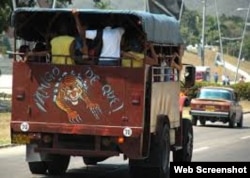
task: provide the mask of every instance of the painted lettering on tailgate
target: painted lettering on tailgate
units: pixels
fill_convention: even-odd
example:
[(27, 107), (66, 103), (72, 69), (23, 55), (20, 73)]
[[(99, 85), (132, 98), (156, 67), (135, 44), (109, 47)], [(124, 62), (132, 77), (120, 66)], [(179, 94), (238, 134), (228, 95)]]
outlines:
[[(109, 114), (120, 111), (124, 107), (124, 103), (115, 94), (115, 92), (111, 85), (102, 81), (101, 80), (100, 76), (95, 73), (90, 67), (85, 70), (81, 72), (77, 73), (73, 70), (69, 72), (61, 71), (58, 67), (54, 67), (51, 71), (45, 72), (44, 74), (40, 79), (39, 86), (36, 91), (34, 95), (34, 100), (38, 109), (43, 112), (47, 112), (46, 102), (51, 102), (51, 98), (52, 98), (57, 107), (66, 113), (70, 123), (79, 123), (83, 122), (84, 118), (73, 108), (83, 102), (86, 107), (84, 111), (89, 112), (93, 115), (95, 119), (99, 120), (102, 116), (103, 112), (99, 104), (99, 103), (94, 102), (93, 95), (90, 94), (91, 90), (97, 86), (99, 87), (103, 96), (105, 96), (110, 108), (109, 111), (104, 111)], [(100, 83), (102, 85), (95, 85)], [(50, 92), (52, 88), (53, 93)]]

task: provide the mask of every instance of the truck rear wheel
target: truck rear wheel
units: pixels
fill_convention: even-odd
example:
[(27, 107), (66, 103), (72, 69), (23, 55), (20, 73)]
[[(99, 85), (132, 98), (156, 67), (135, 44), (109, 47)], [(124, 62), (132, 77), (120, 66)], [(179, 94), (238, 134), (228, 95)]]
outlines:
[(51, 159), (53, 160), (47, 162), (48, 168), (48, 173), (51, 175), (59, 175), (64, 174), (67, 169), (69, 164), (70, 158), (70, 156), (62, 155), (52, 155)]
[(182, 120), (183, 130), (182, 134), (183, 138), (182, 143), (182, 149), (175, 151), (173, 151), (173, 161), (176, 162), (191, 162), (193, 150), (193, 129), (191, 121), (189, 119), (183, 118)]
[(163, 178), (169, 177), (169, 171), (170, 153), (170, 136), (169, 131), (170, 133), (170, 128), (168, 124), (165, 124), (163, 130), (162, 135), (160, 139), (160, 153), (159, 153), (161, 157), (160, 164), (159, 170), (160, 172), (159, 178)]
[(168, 123), (163, 126), (162, 132), (160, 137), (158, 137), (159, 140), (151, 141), (151, 145), (150, 154), (148, 158), (144, 160), (130, 160), (129, 164), (131, 177), (134, 178), (142, 177), (157, 178), (167, 178), (169, 177), (170, 147), (170, 137), (169, 133), (170, 129)]
[(46, 162), (42, 161), (38, 162), (28, 162), (29, 169), (32, 174), (45, 174), (47, 171), (47, 166)]

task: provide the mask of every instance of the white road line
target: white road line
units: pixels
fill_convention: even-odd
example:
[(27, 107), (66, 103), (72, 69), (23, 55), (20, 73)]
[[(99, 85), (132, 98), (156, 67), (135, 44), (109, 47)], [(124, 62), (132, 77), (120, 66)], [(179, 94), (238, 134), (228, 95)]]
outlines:
[(243, 137), (239, 138), (241, 139), (249, 139), (250, 137), (250, 136), (245, 136)]
[(193, 152), (198, 152), (209, 149), (209, 147), (199, 147), (201, 148), (194, 149)]

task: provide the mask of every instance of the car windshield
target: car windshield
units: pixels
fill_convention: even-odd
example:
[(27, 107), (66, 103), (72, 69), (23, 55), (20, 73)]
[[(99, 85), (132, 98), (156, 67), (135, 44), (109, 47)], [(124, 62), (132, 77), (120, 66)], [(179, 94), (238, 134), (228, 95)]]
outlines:
[(197, 97), (197, 98), (206, 99), (221, 99), (232, 100), (232, 95), (229, 91), (225, 90), (213, 89), (202, 89), (199, 93)]

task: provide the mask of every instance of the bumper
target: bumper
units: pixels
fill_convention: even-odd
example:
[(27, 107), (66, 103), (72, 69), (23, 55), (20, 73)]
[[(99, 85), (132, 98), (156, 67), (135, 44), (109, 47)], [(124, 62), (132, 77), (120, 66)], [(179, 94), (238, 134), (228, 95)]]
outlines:
[(192, 116), (209, 117), (224, 118), (228, 118), (229, 116), (229, 112), (212, 112), (202, 111), (196, 110), (192, 110), (188, 113)]

